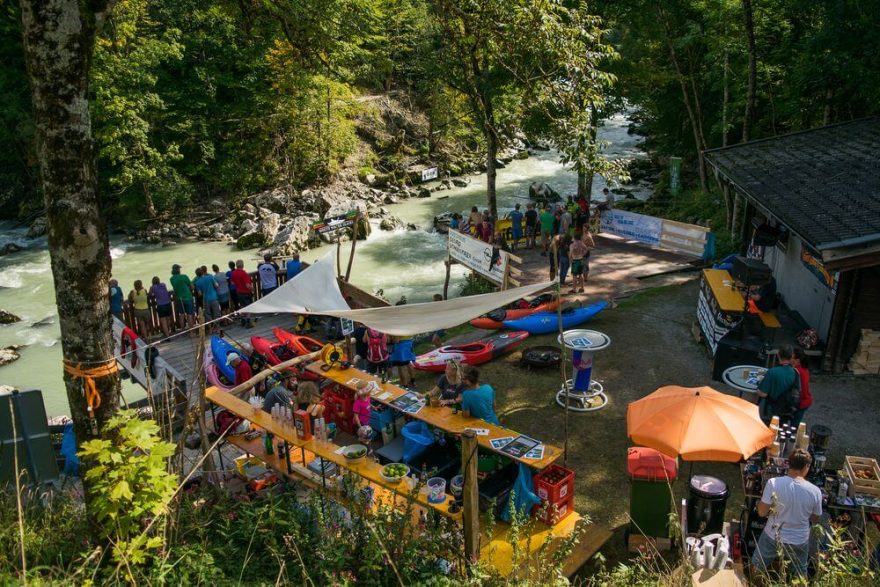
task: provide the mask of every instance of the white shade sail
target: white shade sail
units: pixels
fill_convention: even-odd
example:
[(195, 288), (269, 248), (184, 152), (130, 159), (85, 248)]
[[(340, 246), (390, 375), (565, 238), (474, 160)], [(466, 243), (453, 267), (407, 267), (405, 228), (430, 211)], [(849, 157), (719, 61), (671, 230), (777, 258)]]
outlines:
[(324, 315), (350, 319), (390, 335), (405, 336), (451, 328), (495, 309), (554, 286), (555, 282), (550, 281), (497, 292), (442, 301), (353, 310), (349, 308), (339, 288), (330, 253), (263, 298), (242, 309), (241, 313), (291, 313)]

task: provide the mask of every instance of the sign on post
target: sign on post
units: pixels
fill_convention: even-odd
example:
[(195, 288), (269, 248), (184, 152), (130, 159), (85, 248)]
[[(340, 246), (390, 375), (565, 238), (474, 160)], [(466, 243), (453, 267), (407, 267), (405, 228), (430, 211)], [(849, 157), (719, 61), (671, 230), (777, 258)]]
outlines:
[(311, 228), (319, 235), (350, 227), (354, 225), (358, 212), (357, 210), (351, 210), (343, 215), (327, 218), (312, 224)]
[(508, 253), (495, 249), (492, 245), (473, 238), (455, 230), (449, 230), (448, 253), (451, 258), (496, 283), (503, 284), (509, 261)]
[(664, 248), (705, 258), (709, 258), (714, 254), (711, 230), (706, 227), (615, 209), (602, 213), (601, 224), (602, 231), (650, 245)]
[(354, 324), (353, 320), (346, 318), (340, 318), (341, 324), (341, 334), (345, 336), (351, 335), (354, 331)]
[(439, 178), (438, 177), (438, 167), (433, 167), (422, 170), (421, 175), (421, 181), (423, 182)]

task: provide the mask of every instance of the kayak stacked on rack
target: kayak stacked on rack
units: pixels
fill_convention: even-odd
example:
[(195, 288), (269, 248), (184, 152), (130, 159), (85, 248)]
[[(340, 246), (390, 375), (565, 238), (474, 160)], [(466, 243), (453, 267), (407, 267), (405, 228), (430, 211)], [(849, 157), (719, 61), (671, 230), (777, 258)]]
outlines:
[(418, 356), (413, 364), (414, 369), (426, 371), (443, 372), (448, 361), (455, 360), (463, 364), (478, 365), (485, 363), (505, 353), (513, 350), (524, 340), (529, 336), (529, 332), (519, 331), (495, 334), (470, 343), (442, 346), (428, 353)]

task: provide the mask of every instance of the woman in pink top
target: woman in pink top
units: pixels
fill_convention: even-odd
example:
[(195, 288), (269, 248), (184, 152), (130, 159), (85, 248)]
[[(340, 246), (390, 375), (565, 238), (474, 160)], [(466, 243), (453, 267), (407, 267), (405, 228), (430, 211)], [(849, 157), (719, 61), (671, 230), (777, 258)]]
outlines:
[(574, 240), (569, 248), (569, 257), (571, 265), (571, 272), (573, 279), (573, 289), (568, 293), (583, 293), (586, 281), (589, 271), (589, 263), (590, 251), (595, 245), (591, 234), (586, 230), (581, 236), (576, 235)]

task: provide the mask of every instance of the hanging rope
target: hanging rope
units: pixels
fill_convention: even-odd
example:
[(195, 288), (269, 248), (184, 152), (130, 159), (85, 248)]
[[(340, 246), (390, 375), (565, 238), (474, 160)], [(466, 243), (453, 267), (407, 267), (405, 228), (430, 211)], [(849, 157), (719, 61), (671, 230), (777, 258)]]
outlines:
[(100, 366), (91, 368), (83, 368), (81, 362), (75, 365), (65, 359), (64, 364), (64, 370), (74, 378), (83, 380), (84, 393), (90, 418), (94, 417), (94, 413), (101, 405), (101, 397), (94, 380), (112, 375), (118, 372), (118, 367), (115, 359), (111, 359)]

